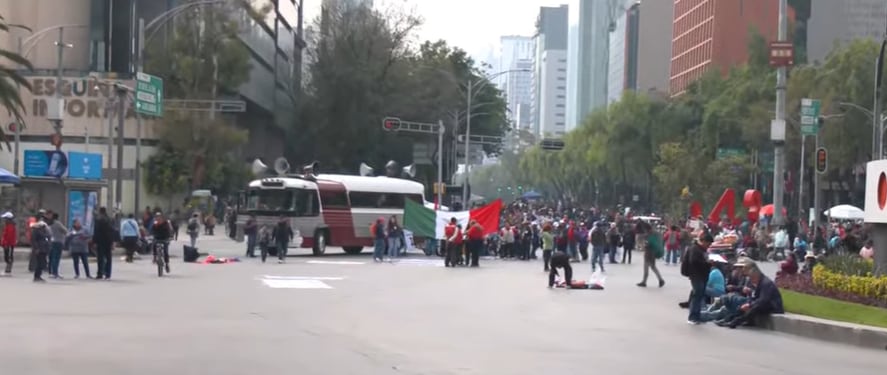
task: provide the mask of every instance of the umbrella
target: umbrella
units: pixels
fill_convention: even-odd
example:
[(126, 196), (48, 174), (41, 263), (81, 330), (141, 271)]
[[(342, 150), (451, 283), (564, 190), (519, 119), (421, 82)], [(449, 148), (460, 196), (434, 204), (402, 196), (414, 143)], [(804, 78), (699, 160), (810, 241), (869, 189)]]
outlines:
[(0, 183), (17, 185), (21, 182), (20, 178), (7, 170), (0, 168)]
[[(764, 206), (760, 209), (760, 214), (767, 216), (772, 216), (774, 213), (774, 208), (773, 204), (769, 204)], [(785, 216), (787, 211), (786, 210), (784, 206), (782, 210), (783, 216)]]
[(851, 205), (839, 205), (831, 208), (825, 211), (824, 214), (833, 218), (844, 220), (855, 220), (864, 218), (864, 211), (861, 209)]
[(531, 191), (524, 193), (522, 196), (522, 198), (527, 199), (538, 199), (542, 197), (543, 196), (539, 193), (535, 191)]

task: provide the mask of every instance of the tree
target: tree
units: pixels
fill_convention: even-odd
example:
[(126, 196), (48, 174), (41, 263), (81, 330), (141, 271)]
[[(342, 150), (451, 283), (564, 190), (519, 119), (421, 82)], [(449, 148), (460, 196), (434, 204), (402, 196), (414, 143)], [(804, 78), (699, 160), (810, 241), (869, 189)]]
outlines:
[[(23, 126), (24, 122), (22, 115), (25, 109), (20, 96), (20, 89), (23, 88), (30, 91), (31, 87), (30, 83), (20, 74), (18, 66), (24, 67), (25, 69), (32, 70), (33, 66), (27, 59), (12, 51), (0, 49), (0, 57), (7, 59), (13, 66), (8, 66), (4, 64), (0, 64), (0, 106), (4, 107), (15, 121)], [(9, 24), (0, 14), (0, 32), (8, 33), (12, 29), (22, 29), (30, 31), (30, 29), (20, 25)], [(5, 141), (4, 129), (0, 128), (0, 135)], [(6, 141), (8, 149), (9, 147), (8, 141)]]
[[(214, 100), (221, 94), (236, 93), (240, 85), (248, 80), (250, 69), (249, 52), (237, 35), (242, 31), (237, 19), (232, 16), (242, 4), (237, 5), (196, 7), (185, 12), (176, 19), (168, 44), (157, 42), (148, 45), (147, 71), (164, 78), (166, 96), (170, 98), (192, 100)], [(247, 140), (248, 131), (237, 127), (227, 118), (206, 113), (186, 112), (167, 112), (162, 119), (158, 130), (160, 137), (159, 151), (144, 162), (149, 192), (169, 197), (186, 189), (211, 188), (217, 193), (227, 193), (242, 187), (249, 178), (245, 165), (236, 158), (236, 149)], [(266, 9), (259, 12), (251, 10), (250, 15), (259, 18)], [(177, 176), (173, 181), (157, 181), (169, 176)], [(170, 158), (182, 159), (170, 162)]]

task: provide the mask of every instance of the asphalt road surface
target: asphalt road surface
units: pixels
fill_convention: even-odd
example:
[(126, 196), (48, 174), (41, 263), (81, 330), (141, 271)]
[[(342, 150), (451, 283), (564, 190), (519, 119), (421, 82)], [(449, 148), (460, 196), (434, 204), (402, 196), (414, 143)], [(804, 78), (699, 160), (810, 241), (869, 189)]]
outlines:
[[(73, 280), (69, 258), (61, 266), (65, 280), (34, 284), (19, 263), (13, 276), (0, 280), (0, 373), (33, 375), (162, 374), (495, 374), (744, 374), (814, 374), (869, 375), (883, 373), (885, 353), (750, 329), (731, 330), (711, 325), (687, 326), (686, 312), (675, 305), (687, 296), (688, 284), (675, 267), (660, 266), (667, 280), (666, 288), (637, 288), (642, 265), (609, 265), (605, 291), (547, 289), (541, 262), (485, 261), (479, 269), (446, 269), (438, 259), (415, 254), (402, 263), (373, 264), (370, 255), (312, 257), (298, 250), (285, 264), (261, 263), (251, 259), (240, 263), (209, 265), (173, 262), (173, 275), (158, 279), (148, 259), (130, 265), (116, 261), (112, 281)], [(201, 250), (220, 255), (240, 255), (241, 245), (218, 238), (202, 241)], [(588, 263), (575, 265), (577, 277), (589, 277)]]

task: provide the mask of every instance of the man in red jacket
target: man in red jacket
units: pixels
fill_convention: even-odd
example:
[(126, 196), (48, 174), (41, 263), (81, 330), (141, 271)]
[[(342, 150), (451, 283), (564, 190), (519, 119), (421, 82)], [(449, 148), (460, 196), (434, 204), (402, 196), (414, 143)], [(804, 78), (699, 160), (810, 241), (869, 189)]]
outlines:
[(468, 247), (470, 254), (471, 267), (479, 267), (479, 258), (483, 245), (484, 238), (485, 236), (483, 228), (477, 221), (473, 220), (469, 223), (469, 227), (467, 231), (468, 242)]
[(14, 249), (17, 243), (17, 232), (14, 217), (11, 213), (8, 212), (3, 214), (3, 218), (5, 223), (2, 238), (0, 241), (0, 245), (3, 249), (3, 255), (6, 266), (4, 273), (8, 275), (11, 273), (14, 255)]
[[(456, 238), (454, 237), (457, 232), (456, 218), (451, 218), (450, 222), (445, 228), (445, 233), (444, 233), (446, 242), (445, 251), (445, 267), (455, 266), (457, 264), (459, 255), (458, 247), (455, 242)], [(459, 236), (459, 242), (461, 245), (461, 236)]]

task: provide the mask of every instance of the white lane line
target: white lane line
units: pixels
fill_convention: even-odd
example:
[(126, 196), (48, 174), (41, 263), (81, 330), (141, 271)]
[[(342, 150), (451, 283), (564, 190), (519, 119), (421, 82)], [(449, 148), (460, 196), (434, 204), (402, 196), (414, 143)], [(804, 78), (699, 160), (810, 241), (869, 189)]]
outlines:
[(367, 262), (347, 261), (332, 261), (314, 260), (310, 260), (305, 263), (312, 264), (316, 264), (339, 265), (362, 265), (367, 264)]
[(332, 277), (310, 276), (281, 276), (265, 275), (260, 278), (262, 279), (285, 280), (316, 280), (331, 281), (344, 280), (344, 277)]
[(276, 289), (333, 289), (333, 287), (319, 280), (312, 280), (308, 279), (304, 280), (292, 280), (270, 279), (264, 279), (262, 283), (268, 287)]

